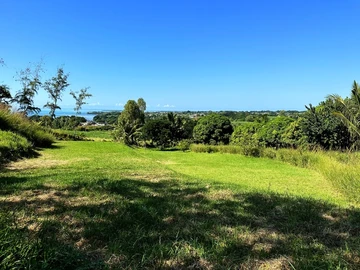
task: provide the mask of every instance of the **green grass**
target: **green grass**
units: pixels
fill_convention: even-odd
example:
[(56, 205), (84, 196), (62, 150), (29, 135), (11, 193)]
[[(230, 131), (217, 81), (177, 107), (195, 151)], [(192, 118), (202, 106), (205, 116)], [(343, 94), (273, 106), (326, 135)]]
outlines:
[(4, 131), (0, 130), (0, 166), (3, 166), (2, 165), (10, 160), (15, 160), (22, 157), (26, 156), (30, 156), (32, 152), (32, 146), (27, 140), (27, 139), (21, 136), (9, 131)]
[(6, 131), (10, 131), (21, 136), (25, 138), (36, 147), (50, 147), (53, 143), (55, 139), (54, 137), (37, 124), (31, 121), (20, 113), (15, 113), (10, 111), (9, 108), (0, 106), (0, 130)]
[[(259, 148), (258, 151), (252, 152), (247, 152), (247, 155), (255, 154), (257, 156), (268, 158), (290, 164), (298, 167), (311, 169), (320, 173), (334, 188), (337, 192), (341, 192), (343, 196), (350, 200), (355, 204), (360, 204), (360, 196), (359, 192), (360, 188), (360, 180), (358, 176), (360, 169), (360, 154), (356, 152), (322, 151), (306, 151), (298, 149), (281, 149), (275, 150), (271, 148)], [(244, 150), (243, 146), (235, 145), (214, 145), (192, 144), (190, 150), (197, 153), (215, 153), (244, 154)], [(311, 183), (316, 183), (312, 177), (311, 179)], [(330, 190), (326, 190), (327, 194)], [(264, 169), (263, 165), (261, 168)]]
[(61, 137), (66, 137), (67, 134), (68, 136), (67, 140), (75, 140), (71, 138), (78, 138), (82, 140), (86, 140), (105, 141), (109, 141), (113, 140), (112, 131), (106, 130), (93, 130), (89, 131), (69, 130), (57, 129), (53, 129), (53, 132)]
[(29, 269), (47, 268), (52, 269), (215, 269), (357, 269), (360, 263), (360, 212), (357, 206), (318, 171), (297, 167), (275, 160), (216, 153), (211, 154), (174, 151), (165, 152), (131, 148), (112, 142), (60, 142), (53, 148), (42, 151), (40, 157), (11, 164), (7, 169), (0, 172), (0, 269), (24, 268)]
[(82, 131), (81, 134), (82, 132), (85, 136), (85, 137), (93, 139), (102, 139), (111, 140), (113, 139), (112, 132), (113, 131), (105, 131), (99, 130), (96, 130), (92, 131)]

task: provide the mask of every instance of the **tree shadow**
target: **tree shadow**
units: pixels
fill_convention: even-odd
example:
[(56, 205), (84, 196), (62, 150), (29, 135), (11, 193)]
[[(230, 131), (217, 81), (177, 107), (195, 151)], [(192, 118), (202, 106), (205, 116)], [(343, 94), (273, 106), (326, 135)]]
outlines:
[[(89, 182), (78, 181), (63, 189), (43, 188), (39, 187), (35, 193), (14, 196), (5, 201), (0, 201), (0, 209), (15, 216), (17, 227), (31, 235), (32, 239), (45, 243), (43, 250), (52, 250), (57, 254), (61, 254), (62, 250), (73, 250), (65, 255), (64, 260), (72, 251), (77, 257), (69, 267), (106, 267), (118, 269), (244, 269), (265, 267), (281, 269), (290, 269), (292, 265), (297, 269), (329, 269), (338, 267), (352, 269), (359, 265), (360, 213), (358, 209), (345, 209), (317, 200), (293, 197), (271, 193), (235, 193), (215, 186), (210, 188), (197, 182), (180, 182), (175, 179), (152, 182), (128, 178), (120, 180), (99, 179)], [(38, 229), (31, 229), (34, 223), (38, 225)], [(25, 215), (29, 217), (21, 221), (20, 217)], [(82, 263), (76, 265), (76, 260)]]

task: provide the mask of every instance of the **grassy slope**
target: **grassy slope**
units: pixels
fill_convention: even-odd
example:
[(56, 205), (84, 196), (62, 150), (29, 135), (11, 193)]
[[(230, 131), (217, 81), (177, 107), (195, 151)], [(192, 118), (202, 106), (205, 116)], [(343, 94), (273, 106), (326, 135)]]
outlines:
[[(248, 158), (236, 155), (163, 152), (129, 148), (110, 142), (60, 142), (56, 148), (44, 150), (39, 158), (15, 163), (6, 171), (0, 172), (0, 222), (7, 226), (7, 233), (0, 237), (0, 248), (3, 254), (12, 254), (14, 258), (7, 261), (0, 257), (0, 262), (10, 265), (22, 262), (38, 267), (46, 265), (51, 268), (71, 269), (85, 267), (96, 269), (103, 267), (124, 268), (183, 268), (188, 267), (208, 269), (274, 267), (319, 269), (343, 268), (356, 269), (360, 262), (358, 249), (360, 213), (357, 208), (346, 209), (347, 200), (322, 177), (314, 171), (298, 168), (272, 160)], [(6, 234), (19, 241), (17, 246), (26, 249), (32, 244), (31, 253), (28, 257), (7, 242)]]

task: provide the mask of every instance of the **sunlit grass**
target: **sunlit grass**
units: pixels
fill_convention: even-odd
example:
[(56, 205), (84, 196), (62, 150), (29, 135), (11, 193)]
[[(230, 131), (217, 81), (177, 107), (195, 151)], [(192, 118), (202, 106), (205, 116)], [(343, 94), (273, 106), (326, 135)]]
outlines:
[(351, 202), (333, 187), (329, 181), (316, 171), (297, 167), (274, 160), (245, 157), (227, 154), (200, 154), (180, 151), (166, 152), (130, 148), (117, 143), (84, 141), (80, 142), (59, 142), (54, 148), (41, 151), (41, 157), (14, 163), (0, 173), (0, 268), (99, 269), (105, 268), (120, 269), (279, 269), (356, 269), (360, 261), (359, 246), (359, 233), (360, 213), (358, 209), (349, 207)]

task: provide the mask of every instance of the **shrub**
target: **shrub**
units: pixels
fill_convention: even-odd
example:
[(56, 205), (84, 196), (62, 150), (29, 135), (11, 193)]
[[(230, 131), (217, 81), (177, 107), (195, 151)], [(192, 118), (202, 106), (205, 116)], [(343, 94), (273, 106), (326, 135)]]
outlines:
[(51, 130), (51, 134), (58, 140), (73, 141), (81, 141), (86, 140), (85, 135), (82, 133), (74, 133), (70, 131), (63, 130), (57, 129), (59, 130), (53, 130), (55, 129)]
[(192, 144), (192, 140), (188, 139), (183, 139), (185, 140), (181, 140), (178, 144), (177, 146), (179, 150), (184, 151), (190, 150), (191, 144)]
[(94, 125), (83, 125), (85, 126), (80, 126), (76, 128), (76, 130), (81, 131), (87, 131), (85, 132), (92, 131), (105, 131), (114, 130), (115, 127), (111, 125), (100, 125), (102, 126)]

